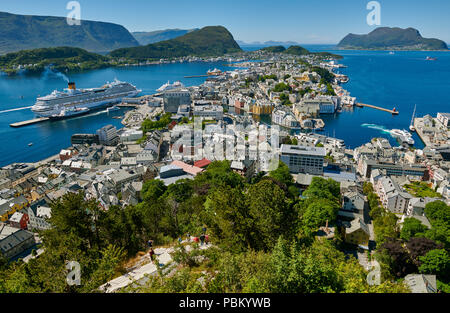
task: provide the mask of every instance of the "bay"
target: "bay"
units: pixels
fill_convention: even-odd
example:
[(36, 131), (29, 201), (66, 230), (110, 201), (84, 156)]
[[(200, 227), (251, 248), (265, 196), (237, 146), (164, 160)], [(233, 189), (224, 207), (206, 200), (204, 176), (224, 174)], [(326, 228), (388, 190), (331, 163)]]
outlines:
[[(36, 97), (46, 95), (55, 90), (61, 90), (67, 87), (67, 83), (60, 74), (47, 72), (37, 77), (32, 77), (21, 75), (14, 77), (0, 76), (0, 167), (16, 162), (36, 162), (56, 154), (62, 149), (70, 146), (71, 136), (76, 133), (93, 133), (98, 129), (110, 123), (118, 128), (122, 127), (121, 120), (111, 118), (115, 116), (123, 116), (125, 110), (111, 112), (99, 111), (88, 115), (60, 121), (52, 121), (19, 128), (11, 128), (9, 124), (34, 118), (33, 112), (29, 109), (10, 111), (19, 108), (32, 106), (36, 102)], [(206, 78), (183, 78), (192, 75), (205, 75), (209, 69), (229, 70), (233, 69), (224, 62), (188, 62), (184, 63), (174, 63), (136, 67), (129, 67), (111, 68), (68, 75), (70, 80), (76, 82), (77, 88), (88, 88), (99, 87), (107, 82), (116, 79), (128, 82), (143, 90), (142, 94), (153, 94), (160, 86), (169, 81), (173, 82), (178, 80), (187, 86), (199, 85), (204, 82)], [(33, 143), (31, 147), (27, 145)]]
[[(386, 51), (351, 51), (335, 50), (333, 45), (303, 45), (311, 51), (327, 51), (344, 56), (339, 62), (349, 67), (338, 71), (349, 76), (350, 80), (344, 87), (361, 102), (391, 109), (395, 107), (401, 113), (397, 116), (369, 108), (357, 108), (334, 115), (322, 117), (326, 124), (323, 134), (344, 139), (348, 147), (354, 148), (367, 142), (374, 137), (385, 137), (394, 145), (398, 144), (388, 131), (395, 128), (408, 129), (415, 104), (417, 105), (417, 116), (428, 114), (435, 116), (439, 112), (450, 112), (450, 52), (396, 51), (393, 55)], [(9, 127), (10, 123), (33, 118), (33, 113), (28, 109), (8, 112), (4, 111), (33, 105), (37, 96), (49, 94), (56, 89), (60, 90), (66, 87), (66, 82), (59, 75), (48, 74), (38, 77), (29, 77), (21, 76), (13, 77), (0, 76), (0, 167), (15, 162), (35, 162), (55, 154), (63, 148), (70, 146), (70, 136), (75, 133), (92, 133), (100, 127), (110, 124), (121, 127), (120, 120), (111, 117), (123, 114), (123, 110), (109, 113), (102, 111), (86, 116), (67, 120), (44, 123), (17, 129)], [(154, 93), (163, 83), (179, 80), (188, 86), (201, 84), (206, 79), (202, 78), (185, 79), (184, 76), (195, 75), (204, 75), (208, 69), (231, 70), (222, 62), (194, 62), (156, 65), (141, 67), (113, 68), (86, 72), (70, 75), (69, 79), (76, 82), (78, 87), (85, 88), (97, 87), (116, 78), (134, 84), (146, 94)], [(416, 147), (422, 148), (423, 144), (415, 133)], [(437, 57), (437, 61), (426, 61), (427, 56)], [(246, 47), (245, 50), (255, 50), (261, 47)], [(31, 141), (33, 146), (27, 147)]]

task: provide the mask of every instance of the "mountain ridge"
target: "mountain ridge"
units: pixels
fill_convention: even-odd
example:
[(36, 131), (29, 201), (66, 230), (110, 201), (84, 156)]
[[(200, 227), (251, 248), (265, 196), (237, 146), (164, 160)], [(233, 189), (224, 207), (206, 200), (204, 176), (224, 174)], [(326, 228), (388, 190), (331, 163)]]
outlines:
[(68, 25), (66, 17), (27, 15), (21, 15), (4, 12), (0, 12), (0, 54), (40, 48), (49, 48), (65, 46), (69, 46), (84, 49), (90, 52), (108, 52), (119, 48), (126, 47), (139, 46), (138, 42), (126, 28), (121, 25), (107, 22), (90, 21), (82, 20), (80, 26), (75, 25), (73, 26)]
[(126, 58), (138, 60), (144, 60), (166, 58), (182, 57), (190, 55), (203, 56), (214, 56), (243, 51), (234, 39), (232, 34), (223, 26), (206, 26), (205, 28), (190, 32), (182, 36), (172, 39), (139, 47), (125, 48), (114, 50), (109, 54), (113, 57)]
[(150, 44), (159, 42), (176, 38), (184, 35), (188, 33), (193, 31), (198, 30), (198, 28), (188, 29), (180, 29), (177, 28), (173, 29), (169, 29), (152, 31), (148, 32), (144, 31), (132, 32), (132, 34), (139, 43), (139, 44), (144, 46)]

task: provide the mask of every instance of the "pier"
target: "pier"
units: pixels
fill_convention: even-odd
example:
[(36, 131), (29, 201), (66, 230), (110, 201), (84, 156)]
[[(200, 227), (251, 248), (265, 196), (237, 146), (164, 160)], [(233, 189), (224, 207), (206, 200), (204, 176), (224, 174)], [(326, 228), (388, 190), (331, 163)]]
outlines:
[(14, 123), (10, 124), (10, 127), (17, 128), (18, 128), (35, 124), (47, 121), (50, 119), (47, 117), (40, 117), (42, 118), (38, 118), (30, 120)]
[(219, 74), (214, 74), (198, 75), (184, 76), (184, 78), (195, 78), (210, 77), (215, 77), (223, 75), (223, 73), (217, 73)]
[(194, 75), (190, 76), (184, 76), (184, 78), (199, 78), (213, 76), (211, 75)]
[(127, 103), (121, 103), (116, 105), (117, 107), (132, 108), (136, 108), (140, 106), (141, 106), (141, 104)]
[(376, 106), (368, 104), (360, 103), (356, 103), (356, 106), (361, 107), (367, 107), (383, 111), (390, 113), (393, 115), (397, 115), (400, 113), (394, 109), (392, 110)]

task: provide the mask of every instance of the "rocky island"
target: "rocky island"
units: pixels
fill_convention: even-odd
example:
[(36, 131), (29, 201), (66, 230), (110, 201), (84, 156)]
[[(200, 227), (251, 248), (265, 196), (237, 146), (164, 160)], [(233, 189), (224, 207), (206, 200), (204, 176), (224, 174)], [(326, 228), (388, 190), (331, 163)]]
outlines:
[(365, 50), (448, 50), (448, 46), (444, 41), (437, 39), (423, 38), (418, 30), (411, 28), (404, 29), (400, 28), (380, 27), (366, 35), (349, 34), (338, 43), (337, 47), (340, 49)]

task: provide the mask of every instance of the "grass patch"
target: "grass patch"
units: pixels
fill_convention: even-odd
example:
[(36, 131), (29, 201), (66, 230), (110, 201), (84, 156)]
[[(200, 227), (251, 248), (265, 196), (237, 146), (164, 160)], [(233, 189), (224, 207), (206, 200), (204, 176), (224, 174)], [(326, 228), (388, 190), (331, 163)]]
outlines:
[(433, 190), (427, 183), (421, 182), (413, 182), (413, 183), (405, 185), (404, 187), (407, 192), (416, 197), (425, 198), (423, 197), (440, 198), (443, 197), (438, 193)]

